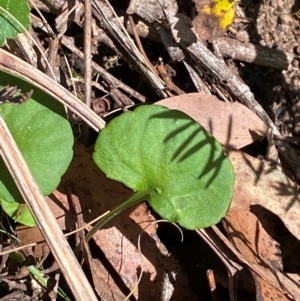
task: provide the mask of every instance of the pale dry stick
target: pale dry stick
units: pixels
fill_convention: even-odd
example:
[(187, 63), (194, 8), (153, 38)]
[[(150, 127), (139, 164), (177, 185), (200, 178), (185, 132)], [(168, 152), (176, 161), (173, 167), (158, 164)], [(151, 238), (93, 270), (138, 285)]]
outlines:
[(72, 94), (59, 84), (50, 78), (38, 69), (34, 68), (22, 60), (6, 51), (0, 48), (0, 66), (2, 70), (21, 78), (26, 81), (35, 86), (43, 90), (56, 99), (64, 105), (70, 110), (77, 115), (93, 128), (97, 132), (101, 129), (105, 127), (105, 121), (102, 119), (94, 112)]
[(210, 95), (211, 93), (207, 86), (203, 81), (199, 75), (186, 60), (183, 60), (183, 64), (184, 64), (189, 74), (194, 85), (199, 93)]
[[(67, 196), (70, 200), (70, 202), (72, 205), (73, 213), (76, 217), (76, 221), (75, 224), (76, 228), (81, 228), (85, 225), (82, 208), (80, 202), (79, 198), (77, 195), (76, 188), (74, 182), (70, 182), (67, 186)], [(83, 244), (84, 238), (84, 230), (81, 231), (76, 233), (75, 238), (75, 244), (78, 245), (82, 242)]]
[(120, 20), (120, 19), (113, 8), (110, 4), (108, 0), (105, 0), (106, 3), (112, 12), (120, 27), (123, 32), (128, 39), (128, 40), (133, 48), (136, 50), (139, 50), (142, 55), (143, 55), (145, 60), (149, 67), (156, 75), (157, 73), (153, 66), (148, 59), (141, 42), (138, 36), (136, 29), (136, 27), (133, 20), (132, 15), (128, 14), (128, 20), (130, 25), (132, 29), (133, 35), (135, 39), (138, 46), (138, 49), (137, 48), (135, 44), (133, 42), (128, 33), (128, 32)]
[(98, 301), (88, 281), (61, 230), (43, 195), (41, 193), (26, 163), (2, 116), (0, 114), (0, 126), (1, 156), (22, 196), (26, 204), (29, 208), (37, 223), (51, 251), (63, 274), (65, 279), (69, 286), (77, 301)]
[[(69, 10), (67, 14), (57, 23), (56, 28), (58, 29), (60, 28), (62, 24), (74, 10), (76, 10), (80, 3), (79, 2), (70, 9), (72, 10)], [(59, 35), (59, 39), (61, 36), (62, 35)]]
[[(134, 49), (135, 47), (135, 50), (139, 50), (136, 47), (136, 46), (133, 42), (130, 36), (124, 26), (121, 22), (113, 7), (111, 5), (109, 1), (107, 0), (105, 0), (105, 1), (107, 5), (110, 9), (117, 21), (118, 22), (121, 29), (125, 35), (128, 39), (129, 42)], [(97, 8), (98, 4), (98, 3), (95, 3)]]
[[(4, 212), (5, 211), (1, 210), (0, 219), (0, 232), (6, 235), (7, 237), (8, 235), (8, 238), (16, 241), (20, 241), (16, 236), (11, 233), (7, 232), (7, 231), (2, 222), (1, 221), (3, 220)], [(10, 224), (9, 227), (11, 231), (12, 229), (12, 228)], [(0, 157), (1, 155), (1, 149), (0, 151)], [(0, 255), (1, 257), (1, 253), (0, 251)]]
[[(11, 40), (6, 41), (7, 46), (9, 51), (14, 52), (14, 47), (10, 47), (15, 43), (20, 52), (26, 61), (33, 66), (37, 68), (38, 63), (38, 59), (36, 51), (33, 46), (32, 42), (28, 39), (27, 35), (23, 33), (19, 33), (14, 40), (15, 41), (9, 41)], [(43, 49), (42, 45), (39, 44), (40, 48)], [(41, 62), (42, 66), (43, 65), (42, 63), (44, 62)], [(32, 34), (31, 31), (30, 34)], [(39, 61), (41, 61), (40, 58)]]
[(33, 38), (24, 26), (12, 15), (7, 11), (0, 6), (0, 10), (1, 10), (8, 14), (22, 29), (27, 36), (39, 50), (41, 55), (44, 59), (47, 66), (51, 72), (53, 79), (55, 79), (55, 75), (53, 70), (46, 57), (35, 40)]
[(31, 6), (35, 9), (38, 14), (43, 22), (46, 28), (47, 28), (48, 34), (50, 33), (53, 36), (55, 36), (55, 34), (51, 27), (48, 23), (44, 16), (36, 5), (32, 0), (27, 0)]
[[(13, 252), (17, 252), (21, 250), (36, 246), (36, 244), (37, 246), (40, 242), (38, 243), (32, 243), (22, 246), (10, 249), (3, 251), (0, 252), (0, 256), (1, 256), (12, 253)], [(44, 242), (43, 240), (41, 243)]]
[[(92, 88), (91, 90), (92, 74), (92, 68), (91, 64), (92, 60), (91, 47), (92, 39), (91, 34), (92, 36), (92, 13), (91, 0), (85, 0), (84, 5), (84, 102), (87, 106), (87, 107), (91, 108)], [(89, 128), (87, 124), (83, 124), (82, 129), (82, 140), (85, 146), (88, 146), (89, 142)]]
[[(65, 237), (68, 237), (76, 233), (85, 229), (87, 230), (91, 230), (89, 229), (92, 228), (92, 224), (96, 223), (99, 220), (108, 214), (110, 212), (109, 210), (107, 211), (93, 220), (87, 223), (83, 226), (75, 230), (68, 233), (64, 234)], [(32, 247), (45, 242), (45, 240), (43, 240), (33, 243), (10, 249), (5, 251), (1, 251), (0, 254), (0, 256), (14, 252), (31, 247)], [(15, 236), (14, 239), (17, 239)], [(1, 152), (0, 154), (1, 156)]]
[(91, 38), (92, 32), (92, 15), (91, 0), (85, 0), (84, 25), (84, 100), (85, 104), (89, 107), (91, 107), (91, 90), (92, 72), (92, 68), (91, 64), (92, 58), (91, 50), (92, 36)]
[(61, 12), (62, 7), (65, 1), (66, 0), (38, 0), (41, 2), (50, 10), (50, 12), (58, 14), (60, 12)]
[(77, 92), (76, 86), (75, 83), (75, 78), (73, 76), (71, 69), (71, 67), (68, 60), (66, 55), (61, 46), (60, 47), (61, 49), (63, 54), (64, 60), (66, 64), (70, 79), (72, 84), (73, 92), (76, 98), (78, 97)]
[[(92, 87), (94, 87), (98, 89), (98, 90), (103, 92), (104, 93), (106, 94), (101, 97), (103, 98), (107, 97), (109, 94), (109, 93), (96, 79), (96, 81), (92, 81), (91, 83)], [(84, 79), (82, 78), (74, 78), (72, 79), (74, 82), (78, 82), (83, 84), (84, 83)]]
[(213, 270), (212, 269), (208, 269), (206, 272), (206, 276), (208, 283), (210, 289), (211, 295), (214, 301), (222, 301), (222, 300), (218, 293), (217, 294), (217, 289), (216, 282)]

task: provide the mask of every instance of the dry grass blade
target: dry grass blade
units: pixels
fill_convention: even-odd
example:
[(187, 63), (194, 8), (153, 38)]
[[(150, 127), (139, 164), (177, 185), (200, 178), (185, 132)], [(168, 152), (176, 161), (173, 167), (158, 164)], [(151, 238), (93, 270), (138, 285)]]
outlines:
[(12, 136), (9, 131), (3, 118), (0, 115), (0, 125), (1, 155), (27, 205), (32, 213), (40, 228), (51, 250), (53, 255), (73, 293), (77, 301), (95, 300), (96, 301), (97, 299), (89, 283), (75, 257), (68, 243), (58, 225), (57, 222), (39, 189)]

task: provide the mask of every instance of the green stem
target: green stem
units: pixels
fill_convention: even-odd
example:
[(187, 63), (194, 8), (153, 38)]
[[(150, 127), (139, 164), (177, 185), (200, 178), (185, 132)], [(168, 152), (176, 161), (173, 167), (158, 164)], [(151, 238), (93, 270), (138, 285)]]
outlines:
[[(39, 282), (41, 284), (45, 287), (43, 288), (47, 288), (47, 283), (48, 279), (41, 273), (41, 271), (36, 268), (32, 265), (28, 266), (29, 271)], [(24, 260), (25, 260), (23, 256), (15, 252), (13, 252), (9, 254), (10, 258), (20, 264), (20, 265), (23, 264)], [(58, 293), (64, 300), (71, 301), (71, 300), (66, 294), (59, 286), (58, 289)]]
[(132, 206), (143, 200), (148, 199), (149, 193), (153, 190), (151, 189), (148, 190), (144, 192), (135, 192), (133, 196), (118, 206), (112, 209), (108, 214), (98, 221), (88, 233), (85, 237), (85, 240), (88, 242), (99, 229), (100, 229), (108, 222), (114, 217), (123, 211)]

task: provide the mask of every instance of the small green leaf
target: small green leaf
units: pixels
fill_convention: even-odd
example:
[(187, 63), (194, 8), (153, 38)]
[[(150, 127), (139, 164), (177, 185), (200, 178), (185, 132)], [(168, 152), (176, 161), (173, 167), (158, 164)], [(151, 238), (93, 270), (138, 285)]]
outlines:
[(217, 223), (226, 213), (230, 205), (233, 191), (234, 175), (232, 165), (223, 152), (222, 146), (203, 128), (199, 124), (182, 112), (159, 106), (145, 105), (137, 108), (134, 112), (127, 112), (111, 121), (106, 128), (101, 131), (97, 140), (93, 157), (96, 163), (106, 174), (110, 178), (121, 182), (135, 191), (142, 192), (149, 195), (148, 201), (155, 211), (164, 218), (172, 222), (177, 222), (182, 226), (188, 229), (203, 228)]
[[(61, 117), (32, 99), (23, 104), (4, 104), (0, 106), (0, 112), (3, 116), (7, 124), (10, 131), (23, 155), (25, 160), (29, 166), (32, 173), (44, 195), (50, 194), (58, 186), (61, 177), (66, 170), (72, 158), (72, 150), (73, 140), (71, 128), (67, 120)], [(0, 196), (7, 202), (22, 202), (16, 191), (14, 184), (6, 169), (7, 172), (1, 172), (0, 179)], [(0, 164), (0, 170), (6, 170), (4, 163), (1, 159)]]
[(0, 29), (1, 27), (0, 36), (0, 47), (4, 45), (6, 39), (14, 39), (17, 35), (19, 33), (23, 32), (24, 30), (22, 26), (26, 29), (30, 28), (29, 27), (29, 16), (30, 10), (29, 6), (25, 0), (0, 0)]
[[(5, 121), (41, 190), (44, 195), (50, 194), (58, 185), (62, 176), (67, 169), (72, 159), (73, 153), (72, 149), (74, 140), (71, 126), (66, 118), (63, 106), (39, 88), (35, 87), (20, 79), (0, 70), (0, 85), (14, 84), (24, 92), (34, 91), (32, 98), (23, 104), (4, 104), (0, 105), (0, 113), (3, 117)], [(20, 204), (23, 203), (23, 199), (12, 179), (3, 161), (0, 156), (0, 198), (3, 209), (11, 216), (21, 222), (27, 225), (34, 225), (34, 219), (27, 216), (27, 208), (23, 210), (16, 216), (12, 216)]]
[(25, 204), (21, 204), (17, 202), (10, 203), (3, 201), (0, 197), (0, 202), (3, 209), (6, 213), (8, 215), (14, 219), (15, 221), (31, 227), (36, 225), (36, 223), (28, 208)]

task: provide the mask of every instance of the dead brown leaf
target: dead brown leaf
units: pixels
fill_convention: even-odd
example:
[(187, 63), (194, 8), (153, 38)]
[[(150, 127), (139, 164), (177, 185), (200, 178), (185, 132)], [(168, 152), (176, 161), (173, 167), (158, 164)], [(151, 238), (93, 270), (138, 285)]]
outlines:
[(267, 162), (259, 160), (239, 151), (229, 151), (229, 157), (234, 167), (236, 179), (234, 187), (234, 194), (231, 207), (224, 220), (224, 226), (229, 237), (237, 249), (251, 265), (251, 269), (257, 274), (256, 280), (259, 284), (257, 294), (263, 294), (262, 300), (272, 300), (271, 297), (277, 296), (275, 300), (287, 300), (285, 294), (299, 301), (299, 285), (300, 277), (296, 273), (300, 267), (294, 258), (299, 252), (300, 224), (299, 217), (300, 207), (297, 186), (280, 171), (270, 166)]
[(250, 264), (250, 269), (256, 274), (255, 278), (259, 283), (259, 287), (257, 287), (257, 294), (259, 294), (263, 291), (268, 293), (260, 300), (268, 301), (273, 299), (267, 298), (269, 294), (271, 296), (277, 295), (277, 298), (272, 300), (288, 300), (288, 299), (282, 297), (281, 299), (278, 296), (288, 295), (296, 300), (299, 300), (299, 284), (300, 278), (298, 274), (288, 273), (283, 272), (283, 266), (281, 252), (282, 252), (281, 245), (273, 239), (263, 226), (261, 222), (252, 212), (242, 211), (237, 211), (235, 212), (229, 212), (225, 218), (223, 224), (229, 238), (233, 243), (236, 248)]
[(279, 217), (287, 228), (296, 238), (300, 239), (300, 221), (299, 217), (300, 209), (300, 204), (299, 193), (297, 185), (281, 172), (264, 161), (259, 160), (242, 152), (231, 150), (228, 155), (230, 160), (233, 165), (235, 173), (235, 177), (234, 194), (230, 210), (232, 211), (243, 210), (248, 211), (251, 205), (259, 205), (273, 213)]
[[(205, 95), (198, 93), (192, 93), (173, 97), (164, 99), (156, 103), (167, 107), (170, 109), (174, 109), (182, 111), (194, 119), (213, 135), (222, 145), (238, 149), (252, 143), (253, 141), (261, 139), (266, 135), (267, 131), (266, 127), (260, 118), (248, 108), (238, 102), (230, 103), (223, 102), (213, 95)], [(254, 132), (258, 135), (253, 135)]]
[(277, 290), (271, 285), (261, 277), (255, 274), (254, 275), (256, 286), (256, 300), (267, 301), (271, 301), (275, 300), (282, 301), (290, 301), (291, 299), (289, 298), (283, 293)]
[[(66, 195), (60, 193), (59, 191), (55, 190), (50, 196), (45, 198), (60, 227), (64, 231), (69, 231), (74, 230), (75, 224), (75, 217), (70, 213), (68, 201)], [(40, 231), (38, 227), (30, 227), (22, 225), (18, 225), (15, 230), (16, 234), (20, 241), (21, 245), (25, 245), (33, 243), (38, 243), (33, 249), (33, 254), (35, 258), (42, 258), (43, 253), (44, 238)]]

